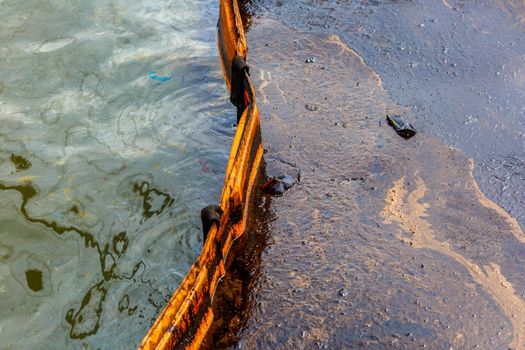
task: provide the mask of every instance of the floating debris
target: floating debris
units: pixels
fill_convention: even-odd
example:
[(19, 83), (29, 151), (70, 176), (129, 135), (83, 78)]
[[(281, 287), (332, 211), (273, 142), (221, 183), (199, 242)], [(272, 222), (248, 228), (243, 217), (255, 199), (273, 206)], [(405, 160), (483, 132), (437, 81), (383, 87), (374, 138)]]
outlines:
[(343, 288), (338, 291), (339, 296), (343, 297), (347, 297), (349, 295), (349, 291), (345, 288)]
[(211, 169), (209, 168), (208, 163), (205, 159), (200, 159), (200, 157), (197, 161), (201, 167), (202, 172), (206, 173), (210, 175), (215, 175)]
[(265, 193), (276, 196), (283, 196), (286, 191), (294, 186), (296, 182), (291, 176), (287, 175), (282, 175), (277, 177), (273, 177), (269, 179), (262, 185), (262, 189), (263, 193)]
[(472, 123), (476, 122), (479, 120), (476, 117), (469, 115), (465, 117), (464, 125), (468, 125)]
[(305, 104), (305, 108), (310, 111), (319, 111), (320, 108), (317, 105), (308, 103), (309, 104)]
[(314, 57), (308, 57), (305, 61), (305, 63), (313, 63), (317, 62), (317, 59)]
[(406, 139), (408, 139), (414, 136), (417, 132), (413, 125), (408, 122), (405, 121), (401, 116), (397, 115), (387, 115), (386, 119), (389, 125), (391, 125), (400, 136)]
[(160, 76), (155, 73), (157, 72), (150, 72), (149, 71), (148, 76), (150, 79), (162, 82), (164, 82), (168, 81), (172, 79), (172, 73), (168, 76)]

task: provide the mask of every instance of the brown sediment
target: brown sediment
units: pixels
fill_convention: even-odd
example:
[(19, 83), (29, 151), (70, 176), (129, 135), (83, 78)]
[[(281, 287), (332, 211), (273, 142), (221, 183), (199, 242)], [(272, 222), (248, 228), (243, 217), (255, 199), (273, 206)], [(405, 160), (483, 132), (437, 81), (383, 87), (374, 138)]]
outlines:
[[(428, 217), (427, 210), (431, 205), (423, 200), (427, 191), (424, 181), (416, 175), (416, 188), (409, 193), (405, 186), (405, 176), (396, 181), (391, 189), (387, 191), (386, 204), (381, 214), (384, 224), (399, 223), (404, 232), (412, 233), (407, 237), (402, 234), (397, 235), (402, 240), (408, 239), (411, 247), (422, 249), (432, 249), (451, 257), (469, 271), (470, 275), (491, 295), (511, 322), (514, 329), (511, 347), (517, 349), (525, 349), (525, 301), (517, 295), (512, 284), (504, 276), (499, 265), (494, 263), (481, 267), (459, 253), (453, 250), (447, 242), (437, 241), (432, 226), (426, 219)], [(495, 210), (503, 217), (511, 218), (506, 212), (494, 203), (486, 198), (479, 190), (475, 181), (472, 176), (472, 182), (475, 193), (482, 205)]]

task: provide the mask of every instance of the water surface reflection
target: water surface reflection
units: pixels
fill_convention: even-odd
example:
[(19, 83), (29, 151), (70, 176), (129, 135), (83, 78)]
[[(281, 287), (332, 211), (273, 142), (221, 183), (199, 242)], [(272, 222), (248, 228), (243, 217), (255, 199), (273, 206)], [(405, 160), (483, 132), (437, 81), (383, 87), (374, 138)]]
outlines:
[(0, 68), (0, 189), (2, 198), (0, 206), (0, 340), (5, 348), (93, 348), (130, 349), (138, 344), (199, 253), (202, 245), (198, 212), (201, 207), (218, 200), (233, 130), (230, 107), (216, 55), (215, 26), (218, 9), (215, 1), (148, 1), (135, 4), (123, 1), (57, 1), (48, 2), (34, 1), (2, 1), (0, 19), (0, 51), (3, 58)]

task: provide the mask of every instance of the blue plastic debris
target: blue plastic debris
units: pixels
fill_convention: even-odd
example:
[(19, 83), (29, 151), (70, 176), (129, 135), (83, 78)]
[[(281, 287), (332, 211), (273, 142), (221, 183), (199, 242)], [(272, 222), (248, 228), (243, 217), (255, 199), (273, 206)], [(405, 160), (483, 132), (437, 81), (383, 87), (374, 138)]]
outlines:
[(150, 72), (149, 71), (148, 76), (150, 79), (162, 82), (165, 82), (171, 80), (172, 76), (172, 74), (171, 74), (168, 76), (160, 76), (155, 73), (157, 72)]

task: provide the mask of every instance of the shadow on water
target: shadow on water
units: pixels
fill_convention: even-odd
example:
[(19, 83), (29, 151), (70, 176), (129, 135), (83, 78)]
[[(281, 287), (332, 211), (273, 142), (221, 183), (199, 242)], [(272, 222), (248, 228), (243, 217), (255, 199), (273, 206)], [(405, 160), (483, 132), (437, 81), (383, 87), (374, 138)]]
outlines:
[[(367, 65), (367, 61), (337, 36), (291, 29), (278, 20), (252, 16), (247, 40), (250, 44), (249, 61), (261, 112), (261, 125), (268, 166), (275, 164), (275, 173), (300, 173), (301, 182), (282, 197), (274, 198), (268, 203), (271, 216), (263, 227), (263, 251), (256, 250), (255, 258), (247, 263), (242, 259), (231, 266), (238, 274), (227, 284), (225, 303), (219, 303), (217, 315), (230, 315), (217, 322), (215, 334), (209, 336), (208, 348), (278, 349), (351, 348), (360, 347), (374, 349), (427, 347), (432, 348), (501, 348), (524, 349), (525, 342), (525, 279), (521, 262), (525, 257), (525, 237), (517, 220), (482, 193), (474, 176), (475, 163), (463, 153), (432, 136), (416, 112), (396, 102), (380, 74)], [(401, 139), (385, 121), (386, 114), (400, 114), (422, 131), (410, 140)], [(314, 11), (332, 3), (313, 1), (308, 9)], [(276, 1), (274, 11), (282, 7), (289, 11), (295, 4)], [(264, 215), (264, 211), (255, 207), (254, 216)]]

